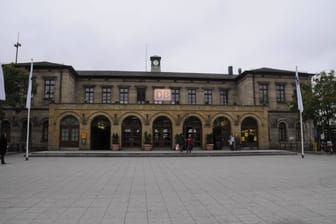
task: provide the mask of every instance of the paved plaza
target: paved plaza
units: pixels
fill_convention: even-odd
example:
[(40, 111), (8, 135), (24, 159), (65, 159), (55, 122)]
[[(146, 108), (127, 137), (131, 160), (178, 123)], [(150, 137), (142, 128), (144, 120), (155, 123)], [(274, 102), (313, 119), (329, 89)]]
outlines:
[(116, 224), (226, 224), (336, 224), (336, 155), (308, 155), (302, 160), (300, 155), (270, 156), (201, 157), (80, 157), (34, 157), (26, 162), (22, 154), (6, 156), (8, 164), (0, 166), (0, 224)]

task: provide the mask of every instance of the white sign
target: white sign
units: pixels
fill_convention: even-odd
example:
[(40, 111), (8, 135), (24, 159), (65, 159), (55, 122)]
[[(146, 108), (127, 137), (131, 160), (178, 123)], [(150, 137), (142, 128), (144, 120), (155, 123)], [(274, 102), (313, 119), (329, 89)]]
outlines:
[(154, 92), (154, 100), (157, 101), (171, 101), (171, 89), (155, 89)]

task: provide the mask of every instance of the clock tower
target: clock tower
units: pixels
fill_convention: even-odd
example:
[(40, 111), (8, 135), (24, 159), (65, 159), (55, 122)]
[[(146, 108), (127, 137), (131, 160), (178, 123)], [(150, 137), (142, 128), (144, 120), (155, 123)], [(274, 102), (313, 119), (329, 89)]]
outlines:
[(151, 64), (151, 72), (161, 72), (161, 67), (160, 69), (161, 61), (161, 57), (156, 55), (155, 56), (151, 56), (150, 58)]

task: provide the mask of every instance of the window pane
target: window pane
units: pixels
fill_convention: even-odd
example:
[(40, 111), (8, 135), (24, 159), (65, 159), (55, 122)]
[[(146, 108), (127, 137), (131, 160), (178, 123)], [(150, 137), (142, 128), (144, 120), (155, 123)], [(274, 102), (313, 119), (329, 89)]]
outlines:
[(188, 92), (188, 104), (196, 104), (196, 89), (189, 89)]
[(211, 89), (207, 89), (205, 90), (204, 91), (204, 103), (207, 104), (212, 104), (212, 91)]
[(171, 89), (172, 99), (172, 104), (178, 104), (180, 100), (180, 90), (178, 89)]
[(120, 96), (119, 95), (119, 100), (121, 104), (128, 104), (128, 88), (120, 88), (119, 92)]
[(54, 99), (55, 82), (55, 81), (56, 80), (45, 80), (44, 85), (44, 98), (47, 99)]
[(111, 95), (112, 97), (111, 88), (109, 87), (103, 87), (102, 92), (102, 102), (103, 104), (107, 104), (111, 103)]
[(280, 103), (284, 103), (285, 101), (285, 86), (283, 85), (277, 85), (276, 88), (276, 92), (277, 102)]
[(93, 87), (88, 87), (86, 88), (85, 89), (85, 103), (93, 103), (94, 101), (94, 91)]
[(137, 103), (140, 104), (144, 104), (146, 99), (146, 89), (144, 88), (137, 88)]
[(220, 89), (220, 104), (223, 105), (228, 105), (228, 90), (226, 90), (222, 89), (221, 91)]
[(259, 102), (262, 104), (268, 103), (268, 85), (264, 84), (260, 84), (259, 89)]

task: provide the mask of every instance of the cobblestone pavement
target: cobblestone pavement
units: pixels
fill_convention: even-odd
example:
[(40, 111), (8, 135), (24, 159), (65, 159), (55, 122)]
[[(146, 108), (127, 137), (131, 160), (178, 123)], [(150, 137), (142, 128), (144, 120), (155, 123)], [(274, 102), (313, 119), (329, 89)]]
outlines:
[(26, 162), (22, 154), (5, 157), (8, 163), (0, 166), (0, 224), (44, 224), (48, 223), (59, 224), (112, 224), (116, 223), (131, 224), (223, 224), (227, 223), (236, 224), (336, 224), (336, 155), (308, 155), (302, 160), (300, 155), (288, 156), (207, 157), (117, 158), (49, 158), (35, 157)]

